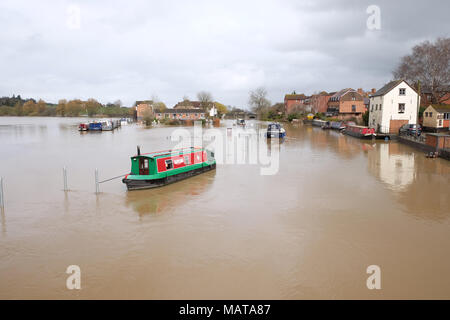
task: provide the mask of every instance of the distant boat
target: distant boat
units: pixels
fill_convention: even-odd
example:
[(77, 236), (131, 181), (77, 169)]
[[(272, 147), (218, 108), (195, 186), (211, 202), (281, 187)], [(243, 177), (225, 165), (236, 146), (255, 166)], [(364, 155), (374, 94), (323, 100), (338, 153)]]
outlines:
[(326, 121), (324, 125), (323, 124), (322, 129), (331, 129), (331, 125), (330, 121)]
[(270, 123), (267, 128), (266, 137), (269, 138), (283, 138), (286, 136), (286, 132), (284, 128), (282, 128), (281, 124), (277, 123)]
[(340, 130), (344, 130), (346, 126), (344, 123), (345, 122), (339, 121), (331, 121), (330, 126), (331, 124), (331, 129)]
[(101, 124), (101, 130), (104, 131), (112, 131), (114, 129), (112, 121), (106, 120), (107, 121), (102, 121)]
[(79, 131), (88, 131), (89, 129), (89, 125), (85, 123), (81, 123), (80, 125), (79, 123), (78, 130)]
[(214, 158), (214, 153), (210, 152), (203, 148), (194, 148), (194, 147), (154, 152), (145, 154), (141, 154), (139, 146), (137, 149), (137, 155), (131, 157), (131, 172), (125, 176), (122, 182), (126, 184), (128, 190), (144, 189), (158, 187), (162, 186), (212, 170), (216, 168), (216, 162)]
[(369, 128), (364, 126), (352, 125), (347, 125), (344, 131), (345, 134), (362, 139), (370, 139), (375, 136), (375, 129), (373, 128)]
[(91, 131), (101, 131), (102, 129), (102, 124), (101, 122), (93, 121), (94, 122), (90, 122), (88, 126), (90, 132)]
[(312, 121), (312, 125), (314, 126), (323, 127), (325, 124), (327, 122), (319, 119), (313, 119)]

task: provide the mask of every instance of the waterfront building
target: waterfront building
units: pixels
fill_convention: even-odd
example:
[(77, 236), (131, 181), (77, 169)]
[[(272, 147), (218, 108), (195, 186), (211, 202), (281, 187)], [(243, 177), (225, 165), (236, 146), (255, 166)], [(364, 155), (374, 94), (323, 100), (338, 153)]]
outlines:
[(155, 116), (156, 119), (160, 120), (164, 119), (179, 120), (200, 120), (205, 119), (205, 111), (202, 109), (176, 109), (172, 108), (174, 109), (159, 110), (155, 110), (154, 112)]
[(140, 121), (147, 115), (148, 115), (152, 116), (153, 112), (153, 102), (151, 101), (144, 101), (146, 102), (137, 101), (136, 104), (136, 110), (137, 120)]
[(424, 130), (433, 132), (446, 131), (450, 131), (450, 105), (429, 105), (425, 110), (423, 114), (423, 124)]
[(311, 111), (311, 97), (307, 97), (306, 95), (302, 94), (298, 94), (292, 93), (294, 94), (286, 94), (284, 100), (285, 110), (286, 114), (289, 114), (297, 112), (307, 112)]
[(364, 99), (363, 95), (359, 92), (351, 88), (346, 88), (332, 95), (329, 99), (327, 109), (327, 113), (340, 119), (361, 118), (363, 113), (365, 112)]
[(417, 124), (418, 104), (419, 97), (415, 89), (409, 85), (405, 80), (396, 80), (390, 82), (370, 96), (369, 115), (369, 127), (373, 128), (380, 133), (384, 133), (397, 134), (401, 126), (405, 124)]

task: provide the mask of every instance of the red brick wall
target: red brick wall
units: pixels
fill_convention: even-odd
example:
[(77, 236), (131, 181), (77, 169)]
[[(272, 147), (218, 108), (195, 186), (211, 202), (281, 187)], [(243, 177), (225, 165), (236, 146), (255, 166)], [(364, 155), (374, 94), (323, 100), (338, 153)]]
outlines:
[(401, 126), (408, 123), (408, 120), (390, 120), (389, 133), (394, 134), (398, 134)]

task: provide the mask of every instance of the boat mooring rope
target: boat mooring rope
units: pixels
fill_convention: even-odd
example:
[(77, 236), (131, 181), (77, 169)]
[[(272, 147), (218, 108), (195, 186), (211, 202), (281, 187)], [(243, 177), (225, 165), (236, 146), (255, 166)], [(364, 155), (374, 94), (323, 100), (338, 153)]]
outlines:
[(116, 179), (123, 177), (129, 173), (124, 174), (119, 176), (118, 176), (108, 179), (98, 182), (99, 184), (102, 183), (110, 181)]

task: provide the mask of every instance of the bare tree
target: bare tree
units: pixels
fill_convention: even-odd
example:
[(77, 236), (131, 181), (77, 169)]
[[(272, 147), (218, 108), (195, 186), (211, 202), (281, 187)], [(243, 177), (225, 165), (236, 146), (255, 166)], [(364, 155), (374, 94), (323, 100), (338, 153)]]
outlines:
[(401, 78), (413, 83), (420, 81), (423, 86), (429, 88), (432, 93), (434, 103), (438, 102), (439, 98), (439, 92), (441, 91), (450, 84), (450, 38), (439, 38), (433, 43), (426, 41), (414, 47), (411, 54), (403, 57), (397, 67), (393, 72), (394, 77), (397, 79)]
[(260, 114), (266, 112), (271, 105), (271, 102), (266, 98), (267, 94), (267, 92), (265, 88), (261, 87), (249, 92), (249, 104), (253, 112)]
[(209, 108), (212, 102), (213, 102), (213, 99), (212, 94), (206, 91), (199, 91), (201, 92), (197, 93), (197, 98), (202, 108), (205, 109)]

